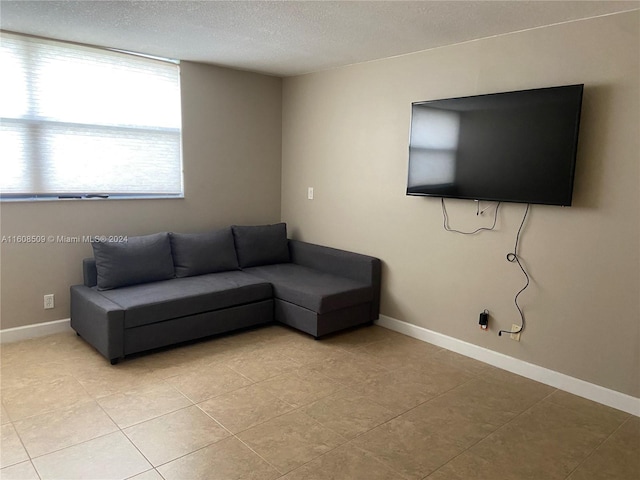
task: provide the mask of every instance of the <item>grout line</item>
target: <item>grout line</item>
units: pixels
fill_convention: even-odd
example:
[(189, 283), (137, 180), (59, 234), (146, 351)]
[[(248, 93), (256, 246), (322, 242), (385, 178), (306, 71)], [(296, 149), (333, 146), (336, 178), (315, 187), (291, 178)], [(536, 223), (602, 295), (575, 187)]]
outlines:
[(256, 451), (249, 445), (244, 441), (236, 435), (234, 435), (234, 438), (240, 442), (247, 448), (278, 473), (281, 475), (277, 478), (279, 478), (287, 474), (288, 472), (283, 473), (274, 465), (270, 462), (268, 461), (261, 455)]
[[(196, 404), (192, 403), (192, 404), (173, 411), (136, 424), (139, 425), (148, 421), (155, 420), (162, 417), (188, 408), (195, 407), (214, 421), (222, 428), (230, 434), (230, 435), (219, 439), (194, 450), (167, 461), (158, 465), (154, 465), (144, 454), (131, 438), (124, 431), (124, 429), (120, 429), (130, 443), (134, 446), (159, 475), (157, 468), (163, 466), (190, 455), (196, 452), (234, 436), (230, 431), (214, 418), (209, 415), (205, 412)], [(162, 478), (165, 478), (161, 475)]]
[(38, 470), (37, 469), (35, 465), (31, 459), (30, 462), (39, 479), (42, 480), (42, 476)]
[[(148, 457), (147, 458), (144, 454), (133, 441), (133, 440), (129, 438), (123, 430), (120, 430), (120, 432), (129, 443), (134, 447), (153, 469), (155, 469), (155, 467)], [(149, 470), (144, 470), (147, 471)], [(139, 472), (142, 473), (144, 472)]]
[(155, 471), (158, 475), (160, 478), (164, 480), (164, 478), (156, 468), (152, 466), (153, 467), (149, 469), (134, 475), (129, 477), (125, 477), (127, 478), (123, 480), (129, 480), (133, 479), (139, 475), (141, 475), (147, 473), (151, 471)]
[[(6, 465), (1, 468), (4, 468), (28, 461), (31, 461), (33, 457), (31, 455), (27, 449), (21, 436), (18, 431), (13, 422), (9, 422), (9, 424), (13, 430), (17, 437), (21, 445), (27, 456), (27, 460), (20, 461), (10, 465)], [(8, 424), (3, 425), (4, 426)]]
[(184, 458), (211, 446), (233, 437), (235, 436), (232, 433), (231, 435), (224, 437), (212, 442), (206, 444), (194, 450), (181, 455), (177, 457), (155, 466), (152, 464), (153, 468), (156, 469), (174, 462), (180, 459)]
[[(503, 424), (499, 426), (494, 430), (470, 445), (431, 472), (421, 480), (426, 480), (431, 475), (456, 459), (470, 450), (481, 442), (491, 437), (504, 428), (516, 419), (533, 408), (537, 405), (545, 400), (554, 393), (558, 389), (554, 389), (552, 392), (542, 398), (523, 411), (517, 414), (512, 418)], [(482, 380), (482, 374), (476, 374), (473, 378), (465, 382), (430, 400), (423, 403), (427, 403), (434, 399), (442, 396), (447, 393), (475, 380)], [(486, 408), (481, 405), (480, 408)], [(475, 455), (472, 451), (470, 454)], [(509, 413), (515, 413), (514, 411)]]
[[(476, 375), (470, 374), (474, 377), (439, 394), (403, 412), (397, 414), (383, 422), (370, 428), (367, 430), (356, 435), (352, 438), (348, 438), (337, 432), (329, 427), (324, 425), (312, 417), (308, 416), (322, 427), (327, 428), (347, 440), (345, 443), (337, 446), (321, 455), (298, 467), (294, 470), (310, 463), (330, 453), (339, 448), (349, 444), (358, 449), (373, 457), (374, 460), (404, 478), (403, 474), (381, 460), (373, 453), (366, 450), (352, 443), (354, 440), (406, 414), (424, 404), (429, 402), (462, 385), (474, 380)], [(366, 395), (360, 395), (363, 397), (384, 408), (389, 409), (384, 405), (378, 402)], [(333, 393), (332, 395), (338, 392), (352, 387), (354, 385), (348, 385)], [(300, 409), (328, 397), (324, 397), (309, 404), (298, 407)], [(390, 371), (379, 374), (382, 375), (388, 375)], [(436, 352), (428, 356), (433, 356)], [(355, 382), (357, 384), (362, 382)]]
[(605, 438), (587, 454), (565, 478), (569, 479), (574, 472), (590, 458), (611, 438), (628, 422), (634, 417), (629, 414), (628, 418), (624, 421), (610, 434)]
[(58, 452), (78, 446), (107, 436), (112, 435), (116, 433), (120, 433), (120, 430), (116, 430), (111, 432), (99, 435), (95, 437), (70, 445), (65, 446), (37, 456), (32, 457), (32, 459), (38, 459)]
[[(261, 425), (267, 422), (293, 412), (297, 410), (302, 407), (295, 407), (291, 404), (283, 400), (268, 392), (273, 398), (277, 400), (287, 404), (292, 409), (288, 411), (275, 416), (245, 428), (235, 433), (231, 432), (232, 431), (225, 427), (223, 424), (210, 414), (202, 409), (201, 404), (213, 398), (217, 398), (225, 394), (220, 395), (216, 397), (213, 397), (195, 405), (199, 408), (207, 415), (218, 423), (233, 435), (235, 436), (257, 426)], [(234, 390), (233, 392), (226, 392), (228, 393), (232, 393), (238, 390)], [(242, 388), (247, 388), (253, 385), (251, 385)]]

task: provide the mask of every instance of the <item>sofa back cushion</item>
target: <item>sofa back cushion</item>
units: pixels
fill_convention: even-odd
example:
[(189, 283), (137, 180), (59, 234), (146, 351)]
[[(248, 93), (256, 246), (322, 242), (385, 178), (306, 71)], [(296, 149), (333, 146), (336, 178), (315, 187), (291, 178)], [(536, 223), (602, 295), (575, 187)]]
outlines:
[(286, 223), (277, 223), (279, 224), (252, 226), (232, 226), (233, 233), (238, 261), (241, 268), (281, 263), (285, 263), (290, 261), (286, 228)]
[(239, 268), (234, 245), (234, 240), (231, 227), (204, 233), (183, 234), (179, 233), (170, 233), (171, 248), (176, 277), (186, 277), (224, 271), (237, 270)]
[(169, 236), (166, 232), (143, 236), (129, 237), (126, 242), (97, 241), (92, 243), (97, 273), (97, 290), (107, 290), (124, 286), (171, 279), (175, 276)]

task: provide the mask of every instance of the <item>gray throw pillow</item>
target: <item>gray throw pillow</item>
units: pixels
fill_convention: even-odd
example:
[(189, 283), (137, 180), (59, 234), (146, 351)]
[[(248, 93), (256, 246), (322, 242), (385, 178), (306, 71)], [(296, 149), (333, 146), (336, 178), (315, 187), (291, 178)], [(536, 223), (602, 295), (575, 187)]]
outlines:
[(165, 232), (145, 236), (129, 237), (126, 242), (119, 242), (97, 241), (92, 243), (97, 273), (97, 290), (107, 290), (125, 286), (164, 280), (175, 277), (169, 234)]
[(171, 246), (176, 277), (185, 277), (239, 269), (238, 265), (231, 228), (228, 227), (220, 230), (203, 233), (184, 234), (180, 233), (170, 233)]
[(238, 260), (241, 268), (280, 263), (286, 263), (290, 261), (286, 228), (286, 223), (278, 223), (280, 224), (253, 226), (232, 226), (233, 233)]

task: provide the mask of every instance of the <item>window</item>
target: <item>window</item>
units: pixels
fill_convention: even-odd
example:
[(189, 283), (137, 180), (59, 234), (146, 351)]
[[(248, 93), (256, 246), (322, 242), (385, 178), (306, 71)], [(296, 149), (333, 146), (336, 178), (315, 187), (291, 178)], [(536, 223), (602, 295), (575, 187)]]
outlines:
[(29, 37), (2, 32), (0, 50), (0, 191), (3, 199), (24, 199), (104, 196), (113, 197), (181, 197), (183, 193), (181, 149), (181, 117), (179, 67), (177, 63), (114, 51)]
[(428, 185), (450, 185), (455, 182), (456, 172), (456, 155), (459, 144), (460, 125), (461, 121), (459, 112), (432, 109), (417, 105), (413, 105), (410, 145), (410, 165), (408, 187), (416, 187)]

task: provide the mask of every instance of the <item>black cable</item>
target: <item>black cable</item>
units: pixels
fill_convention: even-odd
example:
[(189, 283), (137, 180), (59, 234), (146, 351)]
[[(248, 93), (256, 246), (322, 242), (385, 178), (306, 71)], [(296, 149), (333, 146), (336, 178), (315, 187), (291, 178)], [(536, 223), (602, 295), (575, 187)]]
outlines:
[(522, 310), (518, 303), (518, 298), (522, 292), (524, 292), (528, 287), (530, 283), (530, 278), (520, 261), (518, 254), (518, 246), (522, 229), (525, 223), (531, 205), (528, 203), (521, 223), (517, 233), (514, 251), (506, 256), (507, 261), (512, 262), (510, 263), (516, 262), (526, 278), (526, 285), (515, 295), (514, 302), (519, 312), (521, 320), (521, 325), (518, 330), (513, 331), (509, 330), (501, 330), (497, 333), (499, 337), (502, 333), (511, 334), (519, 334), (525, 329), (525, 318)]
[(482, 210), (480, 210), (480, 200), (478, 200), (476, 201), (477, 209), (476, 214), (477, 216), (482, 215), (490, 208), (491, 208), (491, 204), (490, 206), (488, 206)]
[[(458, 233), (465, 235), (473, 235), (481, 231), (490, 231), (494, 230), (497, 222), (498, 212), (501, 202), (498, 202), (495, 209), (493, 223), (491, 227), (483, 227), (479, 228), (474, 231), (470, 232), (465, 232), (450, 228), (448, 222), (449, 222), (448, 215), (446, 210), (444, 197), (441, 198), (441, 203), (443, 215), (443, 227), (445, 231)], [(478, 213), (484, 213), (489, 207), (485, 208), (482, 212), (479, 212), (479, 206), (478, 208)]]

